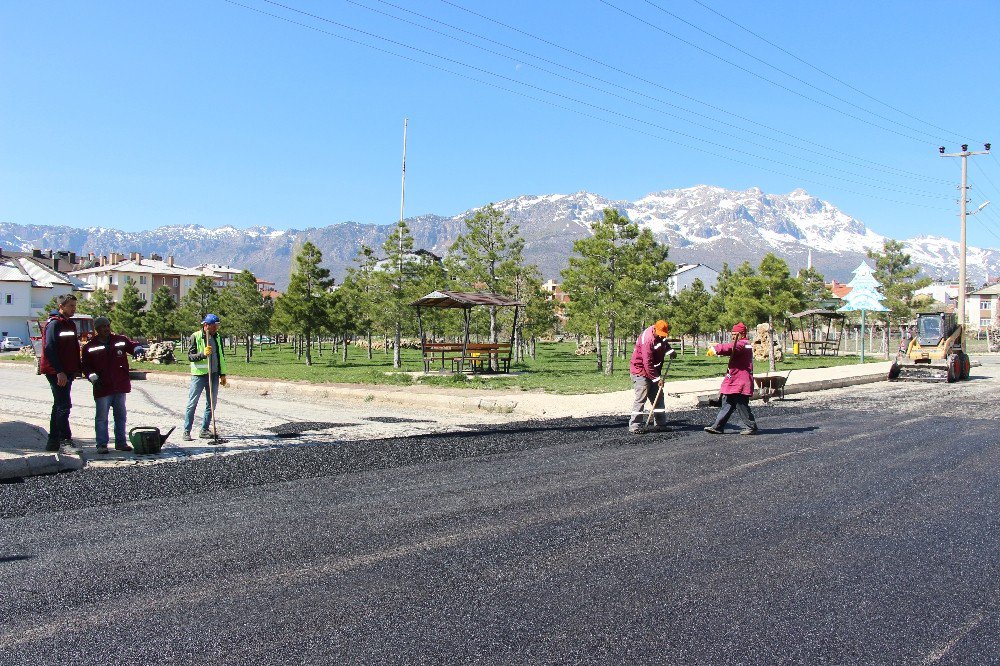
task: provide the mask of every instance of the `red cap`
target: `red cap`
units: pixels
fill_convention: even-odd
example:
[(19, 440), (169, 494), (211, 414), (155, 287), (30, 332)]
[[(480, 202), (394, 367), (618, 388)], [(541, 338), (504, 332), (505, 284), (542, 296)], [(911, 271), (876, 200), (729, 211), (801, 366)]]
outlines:
[(747, 333), (747, 327), (744, 323), (740, 322), (733, 326), (732, 332), (736, 333), (745, 334)]

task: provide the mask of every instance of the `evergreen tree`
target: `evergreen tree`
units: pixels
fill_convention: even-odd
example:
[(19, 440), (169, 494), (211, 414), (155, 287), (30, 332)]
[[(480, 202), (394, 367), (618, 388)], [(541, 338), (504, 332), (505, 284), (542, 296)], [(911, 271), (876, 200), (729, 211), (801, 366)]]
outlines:
[(930, 277), (918, 278), (920, 267), (912, 265), (910, 255), (903, 252), (904, 244), (900, 241), (885, 239), (881, 252), (869, 250), (867, 256), (875, 261), (875, 267), (872, 272), (875, 278), (881, 285), (885, 297), (883, 304), (890, 309), (885, 315), (886, 324), (898, 323), (908, 320), (912, 315), (911, 304), (914, 292), (929, 285), (932, 281)]
[(269, 309), (265, 308), (264, 299), (257, 286), (256, 278), (249, 270), (243, 270), (225, 287), (220, 295), (220, 304), (226, 315), (226, 331), (235, 338), (244, 340), (246, 346), (245, 359), (249, 364), (253, 354), (253, 336), (269, 331)]
[(147, 338), (159, 340), (163, 340), (177, 335), (177, 319), (176, 315), (177, 307), (168, 287), (164, 285), (160, 287), (154, 292), (152, 301), (142, 319), (142, 330)]
[(699, 336), (711, 329), (709, 310), (711, 295), (705, 288), (704, 283), (699, 279), (695, 279), (690, 286), (679, 291), (673, 299), (669, 310), (670, 314), (670, 327), (672, 331), (693, 336), (696, 351), (697, 349)]
[[(514, 297), (515, 283), (523, 268), (523, 252), (525, 243), (520, 234), (519, 226), (513, 223), (510, 216), (490, 204), (465, 220), (466, 232), (458, 236), (448, 252), (448, 274), (465, 289), (477, 290), (484, 289), (489, 292)], [(498, 307), (489, 305), (489, 341), (494, 343), (498, 342)]]
[(716, 282), (712, 287), (712, 294), (705, 315), (706, 319), (704, 331), (717, 331), (723, 333), (737, 322), (731, 320), (727, 306), (732, 293), (733, 283), (733, 272), (725, 261)]
[(184, 296), (181, 300), (179, 318), (179, 327), (186, 331), (193, 331), (199, 329), (205, 316), (210, 313), (222, 314), (220, 306), (219, 295), (214, 286), (213, 279), (209, 276), (203, 275), (196, 278), (194, 285)]
[(102, 316), (110, 318), (115, 305), (112, 294), (107, 289), (96, 289), (88, 298), (79, 300), (77, 311), (82, 314), (87, 314), (96, 317)]
[(295, 256), (289, 285), (287, 291), (275, 304), (275, 314), (286, 328), (285, 330), (301, 335), (304, 339), (306, 364), (312, 366), (311, 348), (314, 337), (328, 325), (327, 291), (334, 285), (329, 270), (321, 267), (322, 253), (315, 245), (307, 241)]
[(563, 271), (563, 290), (570, 295), (570, 319), (581, 316), (594, 326), (598, 347), (598, 371), (602, 368), (600, 348), (600, 326), (605, 323), (609, 341), (607, 363), (603, 371), (610, 375), (614, 370), (616, 326), (620, 322), (634, 329), (639, 321), (639, 314), (658, 307), (664, 312), (666, 278), (675, 270), (673, 264), (667, 260), (668, 248), (655, 240), (650, 231), (639, 227), (615, 209), (606, 208), (602, 219), (591, 224), (592, 235), (574, 242), (568, 268)]
[[(759, 323), (767, 322), (773, 333), (775, 321), (784, 323), (786, 314), (799, 311), (802, 307), (804, 300), (801, 282), (791, 276), (786, 262), (769, 252), (762, 260), (756, 273), (744, 277), (739, 275), (743, 267), (735, 273), (731, 304), (731, 312), (736, 318), (745, 322), (749, 327)], [(769, 354), (770, 371), (774, 371), (773, 344)]]
[(142, 335), (145, 302), (142, 298), (132, 278), (127, 278), (117, 303), (112, 312), (111, 318), (113, 330), (122, 335), (132, 338)]
[(804, 297), (804, 307), (809, 308), (815, 308), (820, 307), (823, 302), (832, 298), (832, 292), (827, 288), (824, 277), (821, 273), (812, 268), (801, 268), (798, 274), (797, 278), (801, 285)]

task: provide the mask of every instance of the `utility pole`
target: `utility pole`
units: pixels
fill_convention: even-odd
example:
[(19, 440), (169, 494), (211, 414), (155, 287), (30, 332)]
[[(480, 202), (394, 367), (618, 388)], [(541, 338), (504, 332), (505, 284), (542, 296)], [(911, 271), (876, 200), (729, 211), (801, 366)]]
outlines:
[(404, 219), (405, 191), (406, 159), (406, 144), (408, 119), (404, 117), (403, 150), (402, 161), (401, 201), (399, 223), (399, 269), (400, 277), (402, 274), (402, 265), (403, 261), (402, 256), (403, 245), (401, 229)]
[(966, 235), (967, 205), (968, 201), (967, 192), (968, 188), (967, 181), (967, 160), (968, 156), (989, 154), (991, 143), (984, 143), (985, 151), (968, 151), (968, 144), (962, 144), (960, 153), (945, 153), (945, 147), (939, 147), (939, 154), (943, 157), (962, 157), (962, 179), (960, 188), (960, 255), (958, 301), (958, 314), (959, 324), (965, 328), (966, 322), (965, 304), (966, 300), (966, 256), (967, 248)]

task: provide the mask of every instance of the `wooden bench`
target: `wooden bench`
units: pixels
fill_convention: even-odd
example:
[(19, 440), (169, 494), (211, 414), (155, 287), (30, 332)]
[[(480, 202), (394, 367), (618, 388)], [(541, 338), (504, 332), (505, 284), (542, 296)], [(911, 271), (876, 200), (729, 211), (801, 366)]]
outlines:
[(453, 368), (462, 373), (467, 365), (473, 373), (485, 371), (493, 367), (492, 361), (496, 360), (496, 366), (500, 372), (509, 373), (512, 354), (512, 343), (470, 343), (466, 348), (465, 355), (452, 359)]
[(459, 359), (463, 357), (464, 346), (460, 343), (424, 343), (422, 350), (422, 359), (425, 372), (430, 372), (431, 366), (440, 361), (440, 369), (445, 370), (445, 362), (448, 361), (453, 367), (455, 359)]

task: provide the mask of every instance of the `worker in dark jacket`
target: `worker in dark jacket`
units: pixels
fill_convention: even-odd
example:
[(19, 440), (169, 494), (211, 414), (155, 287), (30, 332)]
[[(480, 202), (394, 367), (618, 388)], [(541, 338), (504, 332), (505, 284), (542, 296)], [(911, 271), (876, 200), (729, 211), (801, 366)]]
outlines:
[(662, 374), (662, 364), (666, 356), (672, 358), (677, 354), (666, 340), (669, 329), (668, 321), (661, 320), (644, 330), (637, 339), (630, 361), (630, 374), (634, 388), (634, 398), (629, 430), (635, 434), (645, 433), (643, 418), (646, 402), (651, 402), (654, 417), (653, 431), (663, 432), (667, 430), (662, 388), (664, 381)]
[(202, 324), (202, 328), (190, 337), (188, 347), (188, 358), (190, 362), (191, 381), (182, 437), (183, 441), (193, 441), (191, 430), (200, 397), (203, 392), (208, 392), (200, 435), (202, 439), (214, 439), (214, 433), (208, 429), (217, 403), (219, 385), (226, 386), (226, 361), (218, 331), (222, 320), (215, 314), (206, 314)]
[(73, 380), (79, 375), (81, 368), (79, 337), (77, 329), (72, 319), (76, 312), (77, 300), (73, 294), (66, 294), (57, 298), (58, 311), (52, 312), (44, 328), (44, 340), (40, 362), (40, 371), (47, 377), (53, 396), (53, 405), (51, 413), (46, 451), (58, 451), (61, 445), (77, 447), (72, 438), (69, 422), (70, 411), (72, 407), (71, 392)]
[(110, 320), (105, 317), (97, 317), (94, 321), (97, 336), (84, 346), (82, 354), (83, 371), (93, 385), (93, 393), (96, 407), (95, 428), (97, 454), (107, 454), (109, 441), (108, 422), (109, 411), (113, 410), (114, 421), (115, 449), (121, 451), (133, 451), (127, 441), (126, 428), (126, 395), (131, 390), (128, 355), (135, 353), (136, 343), (124, 336), (112, 334)]
[(717, 344), (709, 350), (709, 355), (724, 355), (730, 357), (727, 372), (720, 390), (722, 400), (720, 410), (713, 424), (703, 429), (711, 434), (722, 434), (724, 427), (735, 409), (738, 413), (744, 425), (741, 435), (755, 435), (759, 430), (748, 403), (753, 392), (753, 352), (747, 337), (747, 326), (741, 322), (734, 326), (731, 333), (732, 343)]

